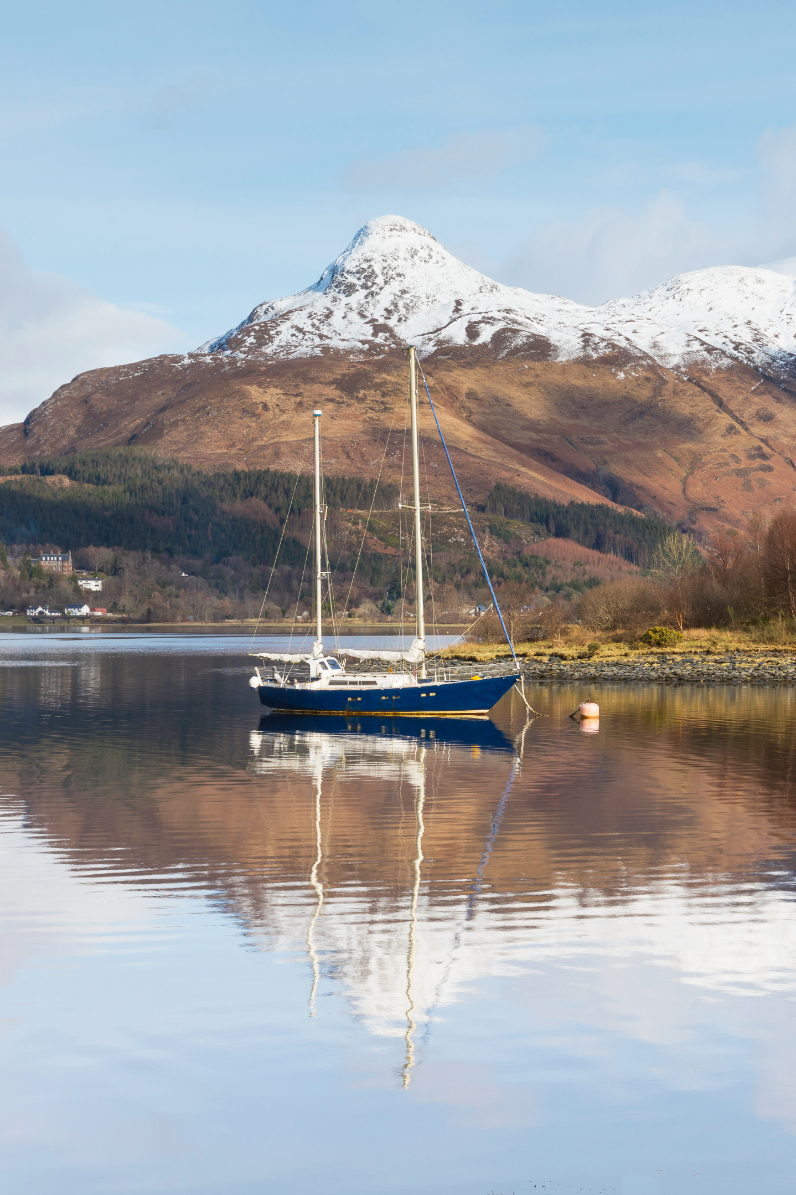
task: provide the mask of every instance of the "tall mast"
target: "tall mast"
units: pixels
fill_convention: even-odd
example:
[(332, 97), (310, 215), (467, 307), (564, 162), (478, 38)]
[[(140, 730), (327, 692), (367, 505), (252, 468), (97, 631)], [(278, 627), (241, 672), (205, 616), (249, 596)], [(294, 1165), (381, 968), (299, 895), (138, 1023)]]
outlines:
[(322, 557), (321, 520), (323, 509), (321, 501), (320, 466), (320, 419), (323, 411), (313, 410), (314, 424), (314, 464), (315, 468), (314, 481), (315, 525), (315, 570), (316, 578), (315, 595), (316, 637), (318, 644), (322, 643)]
[[(423, 589), (423, 568), (420, 501), (419, 463), (416, 371), (416, 351), (414, 346), (409, 347), (411, 430), (412, 446), (413, 488), (415, 519), (415, 567), (416, 589), (416, 634), (425, 655), (425, 635)], [(425, 679), (426, 673), (424, 659), (420, 669), (420, 676)]]

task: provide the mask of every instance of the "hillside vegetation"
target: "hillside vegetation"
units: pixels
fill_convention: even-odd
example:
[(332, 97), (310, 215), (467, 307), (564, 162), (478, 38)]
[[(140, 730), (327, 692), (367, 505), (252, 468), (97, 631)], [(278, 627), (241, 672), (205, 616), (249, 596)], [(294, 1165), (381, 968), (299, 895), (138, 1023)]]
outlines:
[[(140, 448), (126, 447), (90, 451), (29, 464), (0, 483), (0, 540), (9, 546), (12, 577), (6, 569), (1, 602), (16, 609), (48, 587), (51, 603), (73, 599), (73, 590), (40, 575), (25, 561), (46, 547), (72, 551), (82, 567), (103, 567), (110, 577), (106, 590), (119, 613), (170, 619), (185, 616), (188, 608), (204, 611), (205, 617), (252, 616), (258, 611), (280, 541), (278, 565), (269, 594), (274, 617), (310, 602), (309, 553), (313, 502), (311, 477), (274, 470), (232, 470), (208, 473)], [(603, 505), (558, 504), (500, 485), (493, 488), (482, 511), (471, 512), (496, 582), (530, 598), (535, 592), (565, 601), (648, 562), (655, 547), (671, 530), (665, 523)], [(372, 616), (394, 614), (414, 601), (410, 517), (399, 507), (397, 486), (362, 477), (338, 476), (325, 480), (326, 536), (333, 567), (336, 600)], [(461, 513), (442, 511), (427, 516), (429, 596), (439, 610), (458, 611), (487, 597), (484, 580)], [(561, 545), (556, 552), (545, 546), (554, 541)], [(195, 594), (203, 588), (207, 591), (200, 603)]]
[(563, 504), (499, 483), (493, 487), (486, 500), (485, 513), (533, 524), (554, 538), (565, 538), (602, 553), (620, 556), (634, 564), (644, 566), (648, 564), (657, 548), (671, 533), (672, 526), (653, 516), (643, 517), (605, 505), (574, 502)]

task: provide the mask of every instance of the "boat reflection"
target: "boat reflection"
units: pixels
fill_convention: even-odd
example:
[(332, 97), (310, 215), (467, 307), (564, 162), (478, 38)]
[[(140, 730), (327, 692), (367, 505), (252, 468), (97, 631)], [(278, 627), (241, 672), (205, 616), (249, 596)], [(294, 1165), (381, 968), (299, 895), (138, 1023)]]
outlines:
[(454, 927), (453, 940), (446, 950), (448, 961), (442, 980), (432, 986), (433, 1005), (437, 1005), (466, 921), (470, 919), (483, 882), (483, 876), (519, 762), (511, 741), (490, 721), (435, 719), (390, 719), (374, 727), (372, 718), (363, 722), (330, 717), (299, 718), (266, 716), (250, 735), (251, 769), (255, 774), (298, 773), (311, 779), (313, 788), (315, 855), (308, 881), (316, 898), (305, 937), (312, 974), (309, 998), (309, 1016), (316, 1016), (316, 998), (321, 974), (316, 932), (326, 898), (320, 872), (323, 865), (323, 780), (326, 773), (331, 784), (360, 777), (396, 782), (399, 792), (405, 782), (413, 789), (414, 840), (405, 953), (405, 1055), (401, 1073), (401, 1085), (408, 1088), (417, 1059), (415, 1039), (419, 1021), (430, 1021), (431, 1012), (416, 991), (416, 974), (422, 922), (420, 912), (423, 855), (424, 815), (429, 764), (452, 748), (515, 754), (514, 765), (490, 828), (461, 923)]
[(355, 738), (372, 743), (382, 742), (386, 739), (395, 742), (421, 742), (428, 745), (468, 747), (486, 751), (515, 752), (514, 744), (491, 719), (461, 719), (446, 717), (390, 718), (382, 720), (372, 717), (362, 719), (342, 717), (338, 715), (286, 715), (275, 713), (260, 718), (257, 734), (264, 736), (280, 734), (290, 736), (291, 743), (299, 744), (312, 734), (322, 734), (333, 740)]

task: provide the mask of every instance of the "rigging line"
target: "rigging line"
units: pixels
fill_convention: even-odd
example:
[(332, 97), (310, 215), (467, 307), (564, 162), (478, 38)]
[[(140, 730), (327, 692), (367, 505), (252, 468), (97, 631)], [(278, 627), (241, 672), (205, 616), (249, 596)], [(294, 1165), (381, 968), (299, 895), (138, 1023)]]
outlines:
[(489, 859), (496, 838), (501, 826), (507, 802), (521, 764), (520, 756), (516, 755), (508, 781), (490, 823), (490, 829), (467, 904), (464, 917), (457, 930), (449, 952), (446, 970), (439, 983), (427, 1015), (427, 1028), (421, 1040), (425, 1046), (433, 1024), (432, 1014), (440, 1001), (443, 989), (449, 978), (453, 967), (454, 957), (462, 942), (462, 934), (471, 918), (476, 900), (483, 887), (483, 874)]
[[(330, 618), (333, 642), (337, 643), (337, 634), (335, 622), (333, 590), (329, 558), (327, 529), (328, 511), (329, 507), (327, 502), (326, 481), (323, 469), (323, 450), (321, 442), (319, 450), (320, 480), (321, 484), (319, 496), (323, 510), (323, 518), (321, 522), (321, 542), (319, 556), (322, 573), (324, 558), (326, 563), (327, 598), (329, 602)], [(321, 605), (323, 601), (321, 589)]]
[[(325, 515), (322, 525), (322, 536), (323, 554), (325, 558), (327, 569), (327, 591), (333, 642), (339, 646), (339, 634), (335, 618), (335, 611), (334, 592), (329, 557), (327, 526), (328, 505), (324, 502)], [(324, 499), (326, 495), (326, 488), (325, 477), (322, 481)]]
[(356, 574), (364, 547), (369, 524), (371, 518), (386, 457), (389, 440), (394, 424), (395, 416), (395, 406), (392, 412), (391, 422), (387, 435), (377, 478), (374, 488), (370, 507), (363, 531), (361, 542), (352, 574), (348, 592), (341, 617), (346, 617)]
[(427, 502), (426, 523), (427, 530), (426, 541), (428, 545), (428, 550), (426, 554), (429, 591), (431, 600), (432, 624), (432, 630), (435, 635), (439, 635), (435, 598), (433, 584), (433, 557), (432, 518), (430, 492), (428, 477), (428, 471), (425, 450), (425, 442), (420, 436), (418, 428), (418, 436), (420, 443), (425, 481)]
[[(297, 613), (298, 607), (301, 602), (301, 593), (309, 555), (313, 538), (311, 533), (308, 537), (308, 541), (304, 564), (298, 590), (298, 594), (294, 611), (288, 647), (288, 652), (290, 650), (297, 620)], [(303, 640), (308, 639), (306, 633)], [(292, 664), (288, 667), (292, 670)]]
[[(359, 487), (356, 502), (356, 509), (360, 510), (360, 502), (364, 494), (368, 481), (364, 476)], [(332, 574), (332, 579), (335, 578), (340, 567), (345, 549), (345, 541), (341, 548), (337, 563)], [(382, 466), (386, 458), (387, 448), (392, 427), (392, 423), (388, 431), (382, 458)], [(376, 483), (376, 488), (378, 488), (380, 473)], [(375, 501), (375, 489), (372, 500)], [(373, 507), (373, 501), (371, 507), (371, 512)]]
[[(404, 524), (403, 487), (405, 472), (405, 464), (407, 437), (407, 432), (409, 417), (409, 396), (407, 392), (404, 402), (404, 427), (399, 494), (399, 578), (401, 593), (399, 612), (399, 630), (402, 640), (404, 635), (404, 596), (409, 569), (409, 563), (404, 571), (403, 556), (403, 530)], [(411, 558), (407, 555), (407, 561)]]
[[(475, 620), (461, 635), (457, 637), (460, 641), (470, 634), (479, 621), (483, 618), (494, 608), (491, 603), (482, 613), (477, 616)], [(451, 644), (447, 644), (437, 649), (437, 651), (430, 654), (426, 659), (429, 660), (441, 655), (448, 647), (452, 647), (456, 645), (456, 641)], [(476, 661), (476, 666), (480, 662)]]
[(513, 644), (508, 634), (502, 614), (473, 526), (459, 483), (451, 457), (445, 440), (442, 431), (423, 370), (418, 361), (419, 369), (435, 421), (451, 472), (471, 534), (477, 554), (505, 636), (515, 665), (519, 666)]
[(265, 607), (266, 602), (274, 576), (279, 555), (287, 527), (287, 523), (292, 507), (304, 463), (307, 455), (308, 445), (305, 445), (304, 455), (300, 463), (286, 515), (283, 524), (267, 587), (265, 591), (261, 607), (253, 633), (250, 645), (250, 650), (253, 645)]
[(474, 911), (475, 903), (483, 888), (483, 880), (484, 872), (489, 861), (496, 838), (501, 826), (506, 806), (518, 771), (520, 767), (520, 758), (518, 754), (514, 761), (511, 773), (498, 806), (491, 820), (489, 833), (468, 902), (465, 921), (470, 922)]

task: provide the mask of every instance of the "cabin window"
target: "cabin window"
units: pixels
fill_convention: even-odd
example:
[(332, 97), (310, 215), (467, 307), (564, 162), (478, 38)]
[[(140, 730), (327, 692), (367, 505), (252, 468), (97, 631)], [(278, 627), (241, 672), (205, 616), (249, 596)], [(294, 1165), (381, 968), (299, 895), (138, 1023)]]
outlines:
[(332, 671), (337, 671), (341, 670), (341, 666), (337, 660), (332, 657), (325, 662), (324, 666)]

